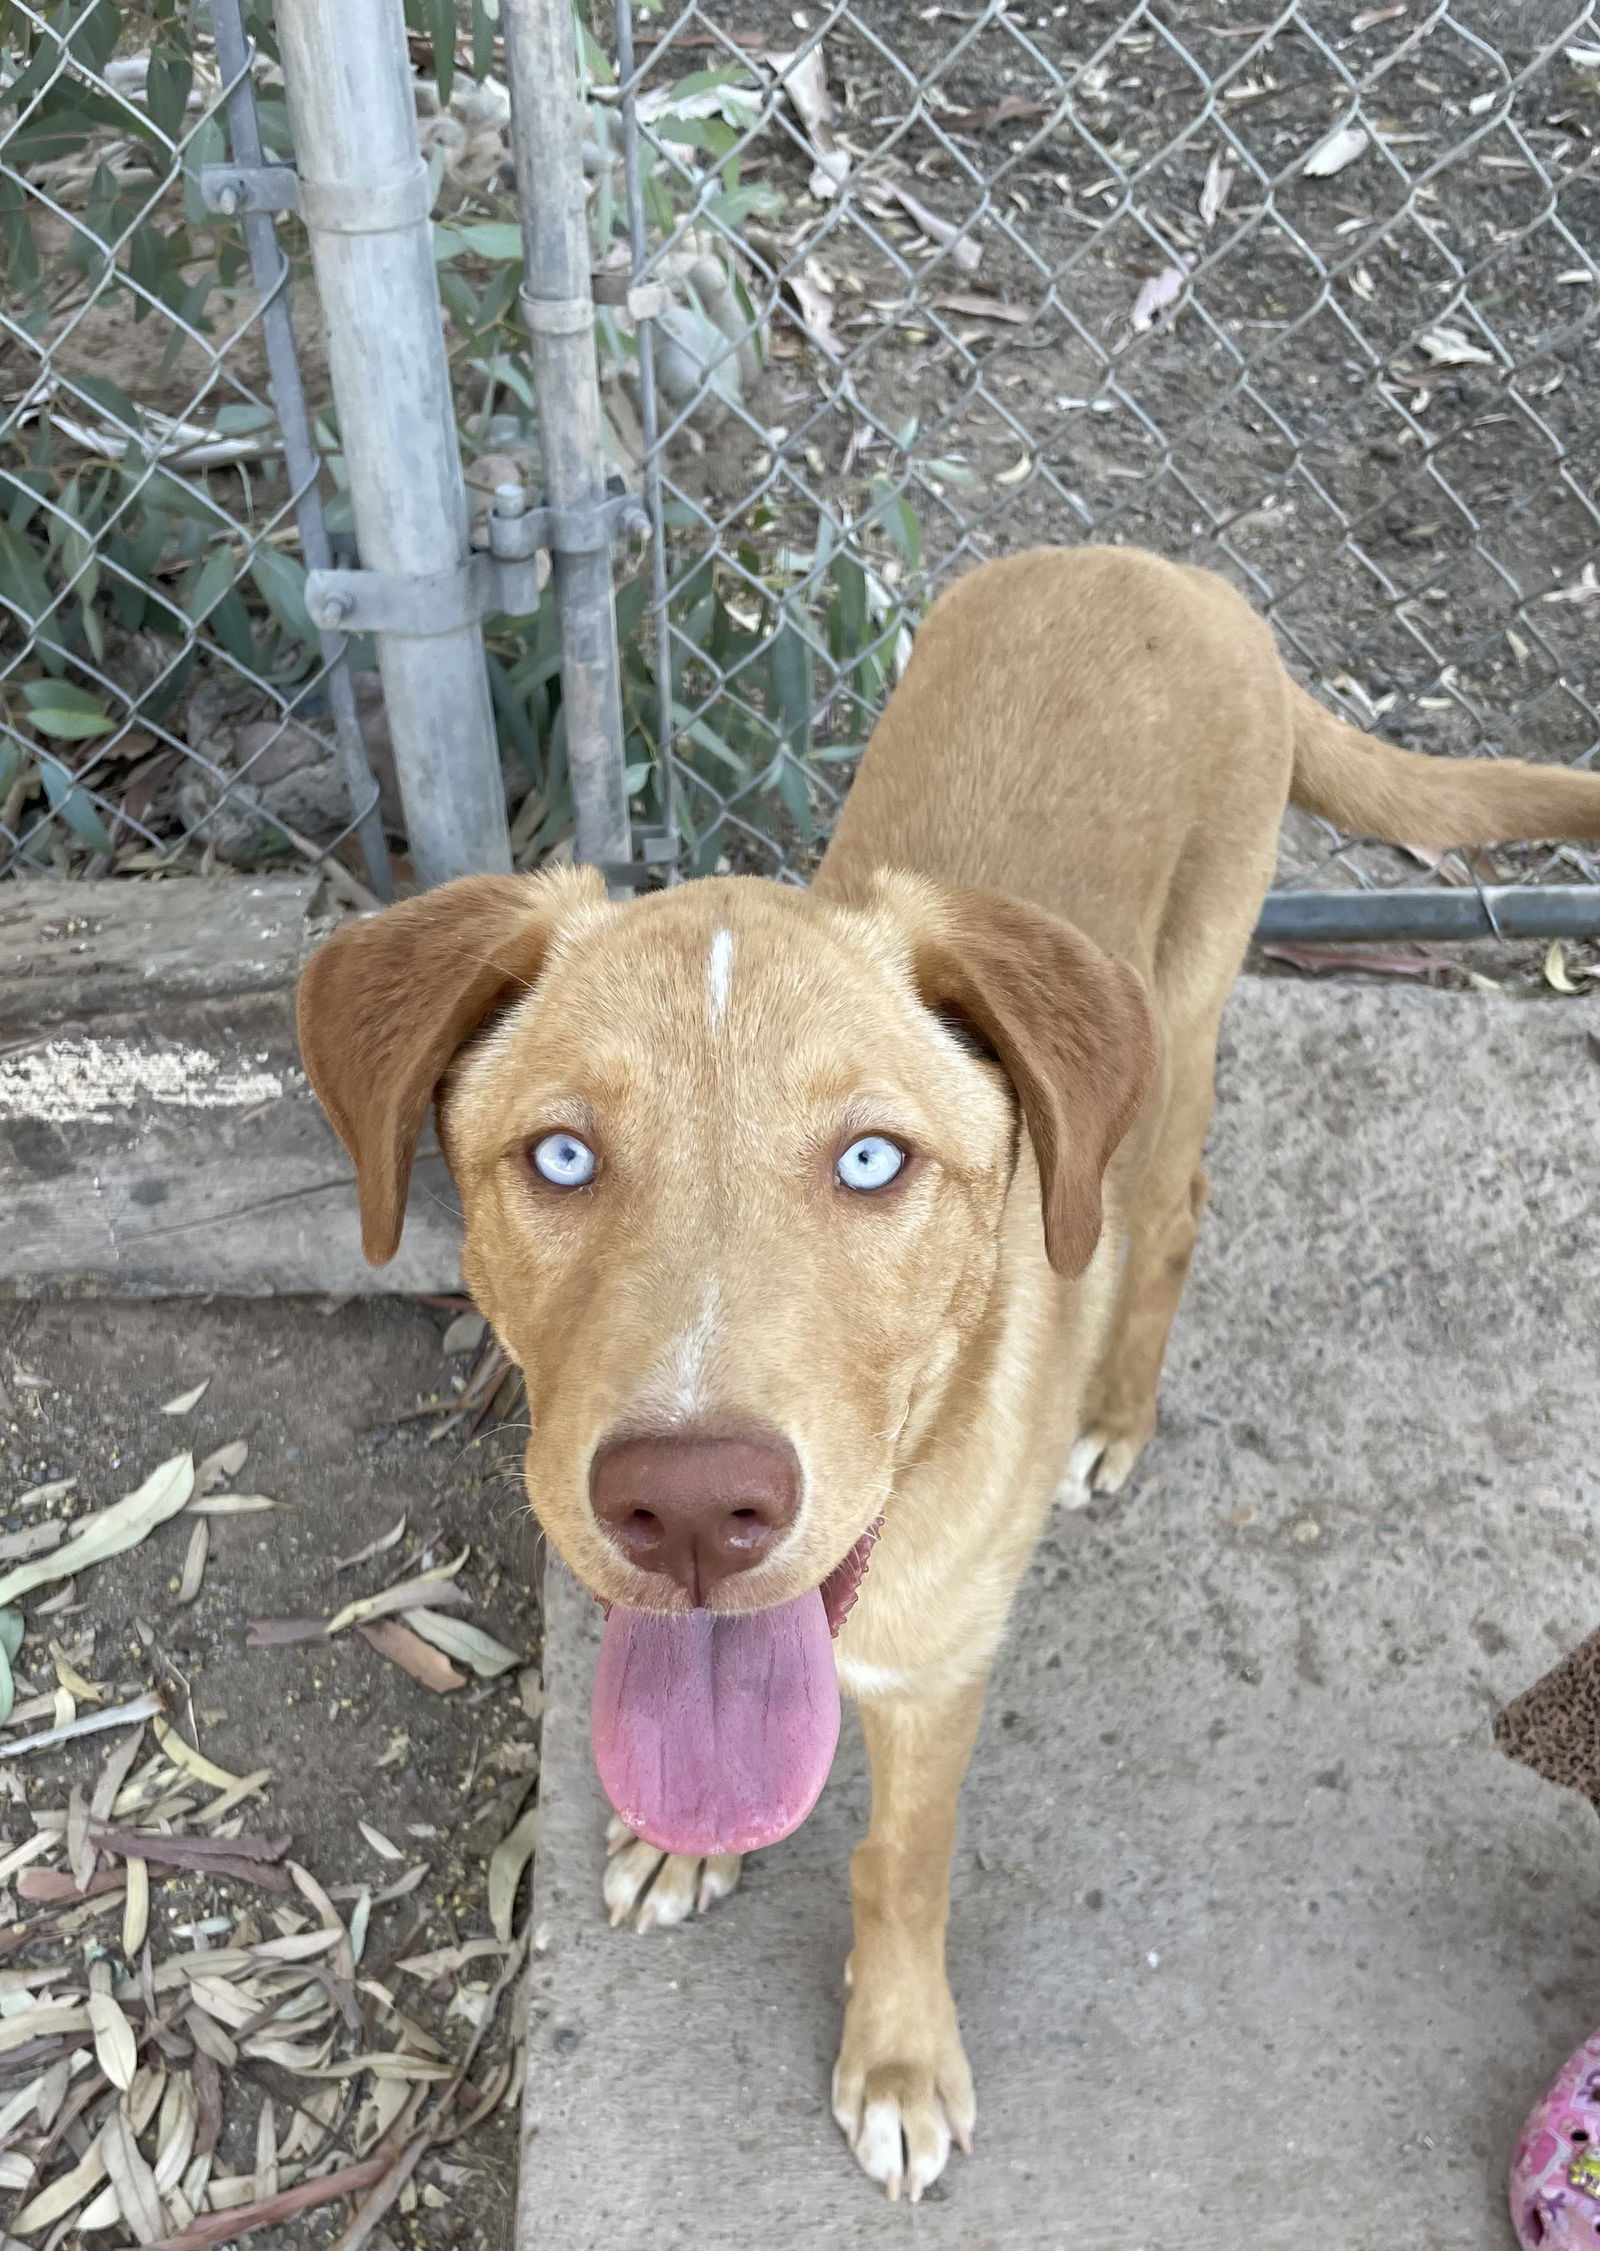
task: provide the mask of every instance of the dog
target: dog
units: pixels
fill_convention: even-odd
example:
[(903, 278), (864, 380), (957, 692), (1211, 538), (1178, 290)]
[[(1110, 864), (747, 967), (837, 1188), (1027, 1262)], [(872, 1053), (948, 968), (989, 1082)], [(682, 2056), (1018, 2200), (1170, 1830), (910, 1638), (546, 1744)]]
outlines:
[(341, 928), (309, 961), (298, 994), (306, 1071), (356, 1166), (365, 1253), (381, 1264), (398, 1248), (413, 1152), (431, 1106), (465, 1213), (464, 1278), (528, 1383), (527, 1493), (555, 1551), (609, 1610), (595, 1686), (595, 1754), (618, 1818), (604, 1890), (615, 1920), (673, 1923), (732, 1889), (743, 1852), (792, 1831), (822, 1788), (838, 1727), (840, 1688), (857, 1700), (873, 1775), (871, 1825), (851, 1864), (854, 1937), (832, 2108), (862, 2168), (892, 2196), (920, 2197), (974, 2130), (974, 2087), (946, 1976), (945, 1933), (958, 1793), (1014, 1589), (1053, 1502), (1119, 1490), (1155, 1429), (1159, 1372), (1202, 1215), (1218, 1021), (1271, 877), (1281, 815), (1291, 800), (1347, 830), (1419, 846), (1600, 835), (1600, 778), (1505, 762), (1406, 754), (1337, 721), (1288, 677), (1268, 628), (1220, 577), (1129, 549), (1030, 552), (975, 569), (936, 602), (874, 735), (810, 892), (747, 877), (707, 878), (616, 904), (592, 870), (464, 879)]

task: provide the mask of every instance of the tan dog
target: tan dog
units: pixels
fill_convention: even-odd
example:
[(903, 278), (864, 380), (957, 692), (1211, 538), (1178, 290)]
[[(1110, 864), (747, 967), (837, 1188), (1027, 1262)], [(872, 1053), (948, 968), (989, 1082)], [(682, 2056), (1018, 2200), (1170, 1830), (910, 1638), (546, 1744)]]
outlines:
[(381, 1263), (397, 1249), (412, 1152), (432, 1101), (466, 1216), (465, 1277), (528, 1382), (527, 1491), (556, 1551), (611, 1609), (595, 1696), (601, 1775), (632, 1832), (606, 1878), (614, 1916), (671, 1922), (732, 1887), (739, 1849), (792, 1829), (821, 1787), (837, 1727), (837, 1680), (859, 1700), (873, 1774), (872, 1826), (852, 1865), (855, 1940), (833, 2108), (866, 2172), (915, 2199), (973, 2130), (975, 2098), (944, 1969), (947, 1887), (959, 1789), (1013, 1590), (1056, 1492), (1115, 1491), (1154, 1429), (1160, 1364), (1200, 1219), (1218, 1020), (1270, 877), (1281, 813), (1290, 799), (1350, 829), (1419, 845), (1600, 834), (1600, 779), (1497, 762), (1440, 762), (1391, 749), (1337, 723), (1287, 678), (1267, 629), (1220, 579), (1130, 551), (1032, 553), (978, 570), (937, 603), (877, 732), (810, 894), (748, 879), (707, 880), (615, 905), (592, 874), (469, 879), (341, 929), (305, 971), (300, 1021), (307, 1071), (357, 1166), (367, 1255)]

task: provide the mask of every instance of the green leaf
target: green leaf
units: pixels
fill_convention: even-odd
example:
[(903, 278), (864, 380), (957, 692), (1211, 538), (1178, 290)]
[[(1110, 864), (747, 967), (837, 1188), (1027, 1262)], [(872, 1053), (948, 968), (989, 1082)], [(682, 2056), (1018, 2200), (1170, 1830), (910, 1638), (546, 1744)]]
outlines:
[(248, 610), (236, 591), (229, 591), (217, 603), (209, 619), (210, 630), (221, 645), (243, 668), (259, 670), (259, 658)]
[(249, 563), (250, 574), (272, 613), (282, 626), (314, 651), (320, 648), (320, 638), (307, 613), (304, 594), (306, 571), (298, 561), (262, 543), (254, 550)]
[(455, 0), (423, 0), (424, 27), (432, 44), (440, 109), (447, 108), (453, 88), (455, 65), (456, 17)]
[(433, 230), (434, 258), (441, 261), (460, 254), (472, 255), (493, 261), (521, 260), (523, 253), (521, 228), (512, 222), (482, 222), (459, 227), (436, 225)]
[(222, 435), (235, 436), (251, 434), (276, 427), (277, 417), (274, 409), (264, 402), (254, 403), (239, 402), (223, 406), (211, 418), (214, 426)]
[(190, 574), (181, 598), (185, 614), (198, 624), (204, 622), (222, 596), (233, 584), (236, 566), (231, 550), (224, 545), (212, 550), (208, 558)]
[(782, 201), (776, 190), (766, 186), (753, 185), (730, 191), (722, 192), (708, 199), (703, 206), (705, 216), (724, 228), (736, 229), (742, 221), (752, 216), (774, 218), (782, 211)]
[(653, 761), (648, 759), (626, 766), (624, 777), (626, 793), (630, 798), (639, 794), (644, 788), (653, 770)]
[(786, 600), (780, 614), (780, 623), (771, 645), (769, 661), (776, 704), (784, 740), (792, 755), (802, 758), (810, 748), (814, 697), (812, 645), (798, 624), (793, 603)]
[(227, 222), (208, 210), (201, 193), (200, 172), (205, 165), (227, 161), (226, 137), (220, 120), (214, 116), (205, 119), (189, 137), (184, 150), (184, 203), (186, 216), (191, 227), (213, 229), (226, 226)]
[(101, 700), (84, 690), (59, 678), (26, 682), (23, 688), (31, 723), (41, 734), (65, 740), (87, 740), (115, 732), (116, 722), (105, 714)]
[(143, 431), (142, 412), (119, 386), (103, 375), (93, 372), (64, 372), (67, 383), (93, 401), (109, 419), (126, 434), (137, 436)]
[(777, 778), (778, 793), (801, 835), (802, 839), (809, 842), (815, 826), (804, 772), (792, 758), (785, 756), (781, 761)]
[(839, 662), (849, 664), (861, 652), (869, 637), (869, 627), (865, 570), (859, 558), (849, 552), (842, 552), (833, 559), (831, 574), (836, 591), (836, 632), (832, 653)]
[(51, 608), (52, 595), (34, 547), (8, 524), (0, 522), (0, 598), (22, 613), (29, 624), (37, 624)]
[[(87, 793), (59, 761), (42, 751), (36, 754), (40, 777), (52, 810), (81, 842), (96, 852), (110, 852), (111, 839)], [(41, 723), (35, 714), (35, 725)]]
[(180, 135), (187, 101), (193, 80), (193, 65), (187, 55), (159, 52), (152, 55), (148, 66), (146, 90), (148, 111), (152, 121), (168, 140), (175, 142)]

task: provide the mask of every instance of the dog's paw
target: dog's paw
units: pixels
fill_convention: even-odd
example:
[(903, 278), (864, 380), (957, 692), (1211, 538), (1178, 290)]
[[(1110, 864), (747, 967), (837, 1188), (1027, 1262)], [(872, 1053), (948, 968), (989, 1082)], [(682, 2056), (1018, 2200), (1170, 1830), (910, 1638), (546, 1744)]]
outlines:
[(743, 1863), (738, 1855), (701, 1858), (667, 1854), (638, 1837), (614, 1816), (609, 1826), (602, 1896), (613, 1928), (628, 1922), (639, 1932), (679, 1925), (695, 1913), (703, 1913), (736, 1888)]
[(1150, 1429), (1124, 1430), (1108, 1424), (1092, 1426), (1073, 1446), (1056, 1497), (1059, 1504), (1070, 1509), (1084, 1508), (1095, 1496), (1115, 1494), (1123, 1488), (1152, 1433)]
[(884, 2026), (873, 2030), (867, 1996), (853, 1991), (832, 2086), (833, 2113), (863, 2171), (883, 2186), (892, 2202), (904, 2194), (915, 2203), (944, 2170), (952, 2145), (970, 2153), (976, 2110), (972, 2077), (947, 1990), (916, 2034), (891, 2036)]

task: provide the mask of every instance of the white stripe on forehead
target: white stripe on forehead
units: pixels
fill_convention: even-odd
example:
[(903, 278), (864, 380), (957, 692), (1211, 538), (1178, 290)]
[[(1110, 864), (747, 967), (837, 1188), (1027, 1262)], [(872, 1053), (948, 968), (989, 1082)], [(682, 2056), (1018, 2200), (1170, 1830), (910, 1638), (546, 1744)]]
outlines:
[(720, 929), (713, 936), (707, 956), (707, 996), (709, 1021), (713, 1030), (719, 1028), (726, 1011), (731, 991), (734, 942), (731, 930)]

